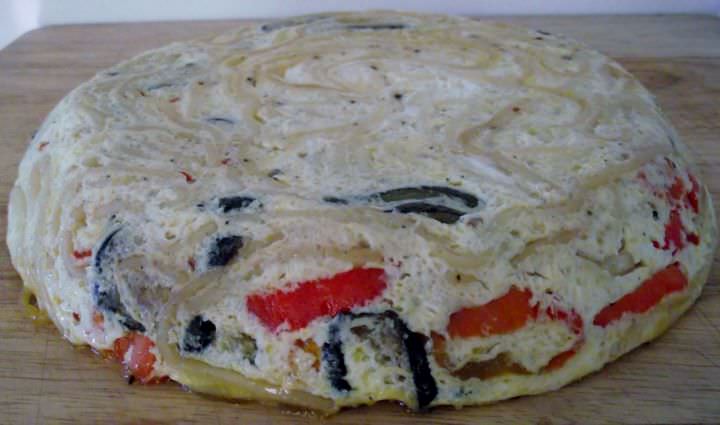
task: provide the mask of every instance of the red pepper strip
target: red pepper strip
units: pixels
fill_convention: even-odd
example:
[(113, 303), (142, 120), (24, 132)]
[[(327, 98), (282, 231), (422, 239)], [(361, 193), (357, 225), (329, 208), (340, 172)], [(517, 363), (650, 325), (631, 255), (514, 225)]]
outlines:
[(356, 268), (335, 275), (329, 278), (313, 280), (300, 283), (297, 288), (289, 291), (280, 290), (267, 294), (254, 294), (247, 297), (247, 308), (253, 314), (266, 326), (274, 332), (283, 324), (287, 323), (289, 331), (303, 328), (318, 317), (333, 316), (339, 313), (364, 304), (381, 294), (386, 287), (385, 274), (382, 268)]
[(678, 176), (676, 176), (671, 186), (668, 190), (668, 194), (670, 198), (676, 200), (680, 200), (683, 195), (685, 190), (684, 185), (682, 179)]
[[(578, 335), (583, 335), (583, 322), (581, 317), (573, 310), (569, 313), (558, 309), (553, 309), (549, 307), (547, 311), (548, 317), (553, 320), (560, 320), (565, 321), (573, 332)], [(583, 337), (576, 342), (572, 348), (554, 356), (542, 370), (545, 371), (552, 371), (560, 368), (571, 358), (576, 354), (585, 339)], [(449, 364), (448, 356), (446, 352), (446, 340), (439, 334), (432, 332), (431, 334), (433, 342), (433, 353), (436, 361), (441, 367), (448, 368)]]
[(73, 251), (73, 256), (76, 260), (80, 260), (84, 258), (90, 257), (92, 254), (92, 250), (87, 249), (89, 250), (76, 251), (78, 250)]
[[(668, 187), (664, 187), (664, 193), (657, 195), (666, 197), (669, 203), (672, 208), (667, 222), (665, 226), (665, 231), (663, 244), (656, 240), (652, 240), (652, 244), (656, 249), (671, 250), (674, 255), (685, 247), (688, 242), (697, 245), (699, 244), (700, 238), (698, 234), (690, 232), (685, 228), (680, 215), (680, 211), (687, 208), (691, 209), (696, 215), (699, 211), (699, 201), (698, 194), (700, 189), (700, 185), (693, 175), (689, 173), (687, 174), (691, 184), (689, 188), (687, 188), (683, 179), (679, 176), (677, 176), (672, 161), (666, 158), (668, 173), (674, 177), (672, 184)], [(646, 182), (644, 174), (641, 172), (637, 177)]]
[(681, 291), (688, 285), (688, 281), (681, 269), (679, 263), (676, 262), (657, 272), (632, 292), (625, 295), (615, 302), (602, 309), (594, 318), (593, 324), (597, 326), (604, 327), (619, 319), (626, 313), (644, 313), (660, 302), (663, 297), (673, 292)]
[(461, 309), (451, 315), (447, 329), (449, 335), (454, 338), (462, 338), (503, 334), (509, 333), (521, 328), (531, 319), (537, 318), (537, 307), (529, 305), (533, 294), (529, 289), (521, 290), (513, 285), (506, 294), (483, 305)]
[(583, 334), (583, 322), (582, 318), (575, 310), (571, 310), (569, 313), (562, 309), (550, 306), (546, 311), (547, 316), (552, 320), (558, 320), (563, 321), (567, 324), (571, 331), (577, 335)]
[(673, 209), (670, 213), (668, 221), (665, 227), (664, 245), (662, 247), (663, 251), (675, 247), (677, 251), (683, 249), (685, 245), (684, 230), (683, 224), (678, 209)]
[(195, 178), (190, 174), (189, 173), (184, 171), (180, 171), (180, 175), (181, 174), (184, 176), (187, 183), (193, 183), (195, 182)]
[(553, 357), (543, 369), (543, 371), (551, 371), (557, 369), (561, 367), (572, 357), (576, 354), (577, 350), (577, 344), (575, 347), (561, 353), (560, 353)]
[[(133, 332), (115, 340), (113, 346), (113, 351), (116, 359), (123, 363), (129, 375), (140, 382), (145, 384), (156, 382), (159, 380), (153, 378), (153, 367), (156, 360), (156, 356), (149, 351), (155, 345), (154, 342), (143, 334)], [(126, 360), (126, 353), (130, 350), (130, 356)]]
[(553, 320), (560, 320), (565, 322), (573, 333), (582, 337), (573, 346), (571, 349), (562, 352), (553, 357), (543, 369), (545, 371), (549, 371), (558, 369), (564, 365), (566, 361), (575, 355), (582, 344), (584, 342), (583, 331), (584, 324), (582, 318), (575, 310), (571, 310), (569, 313), (563, 309), (555, 308), (551, 306), (546, 311), (547, 316)]
[[(529, 305), (533, 294), (528, 289), (520, 290), (513, 286), (507, 294), (482, 306), (462, 309), (452, 315), (448, 327), (448, 332), (451, 337), (466, 337), (495, 335), (508, 333), (521, 328), (531, 319), (538, 319), (538, 307)], [(573, 310), (569, 312), (550, 305), (545, 312), (548, 318), (565, 322), (573, 333), (582, 336), (584, 327), (582, 317)], [(582, 342), (582, 337), (574, 347), (553, 357), (543, 370), (549, 371), (562, 367), (566, 361), (575, 355)], [(436, 359), (440, 365), (446, 367), (448, 357), (444, 353), (444, 339), (436, 333), (432, 339), (439, 349)]]

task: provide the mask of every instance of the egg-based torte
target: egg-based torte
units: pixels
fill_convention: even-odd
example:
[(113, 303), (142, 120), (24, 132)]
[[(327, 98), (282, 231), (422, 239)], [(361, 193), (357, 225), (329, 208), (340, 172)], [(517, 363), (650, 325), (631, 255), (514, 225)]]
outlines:
[(49, 316), (68, 340), (114, 354), (135, 382), (177, 381), (195, 391), (223, 397), (285, 403), (329, 413), (344, 407), (393, 400), (419, 410), (438, 405), (472, 405), (556, 389), (593, 371), (663, 332), (697, 299), (706, 280), (718, 235), (710, 197), (687, 150), (646, 89), (616, 62), (565, 37), (541, 31), (456, 17), (389, 12), (309, 15), (244, 26), (221, 35), (154, 49), (97, 74), (64, 97), (35, 135), (21, 163), (9, 206), (8, 247), (26, 288), (26, 298)]

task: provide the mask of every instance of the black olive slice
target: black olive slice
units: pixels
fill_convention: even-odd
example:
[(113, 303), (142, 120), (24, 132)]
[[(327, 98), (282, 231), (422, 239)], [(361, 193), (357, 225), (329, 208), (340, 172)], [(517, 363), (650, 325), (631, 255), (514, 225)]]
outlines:
[(226, 124), (231, 125), (235, 124), (235, 121), (229, 118), (219, 117), (210, 117), (206, 119), (206, 122), (213, 124)]
[(396, 313), (392, 312), (387, 312), (393, 315), (395, 328), (403, 344), (406, 351), (416, 390), (418, 409), (424, 409), (434, 400), (438, 393), (437, 385), (431, 371), (425, 346), (428, 338), (423, 334), (411, 331), (405, 322), (398, 317)]
[(360, 336), (369, 334), (369, 329), (363, 329), (364, 325), (353, 328), (351, 321), (358, 318), (374, 317), (381, 320), (376, 323), (376, 326), (383, 326), (382, 322), (391, 322), (384, 326), (391, 326), (392, 333), (402, 345), (413, 380), (416, 391), (417, 409), (424, 409), (437, 397), (438, 391), (437, 383), (433, 377), (425, 348), (427, 337), (421, 333), (413, 332), (407, 325), (394, 311), (389, 310), (381, 313), (341, 313), (335, 317), (328, 330), (328, 339), (322, 348), (322, 357), (329, 381), (335, 390), (347, 392), (353, 390), (346, 378), (348, 371), (343, 352), (342, 330), (349, 321), (350, 330)]
[(214, 341), (216, 334), (216, 326), (212, 321), (206, 320), (200, 315), (196, 315), (190, 322), (187, 327), (183, 339), (182, 350), (188, 352), (197, 353), (203, 351)]
[(338, 315), (330, 326), (328, 332), (328, 340), (322, 345), (322, 360), (325, 365), (327, 372), (328, 379), (333, 387), (333, 388), (344, 393), (353, 389), (345, 378), (347, 374), (347, 368), (342, 347), (342, 341), (340, 335), (340, 328), (345, 317), (342, 313)]
[(218, 207), (223, 213), (227, 213), (231, 211), (244, 209), (250, 206), (257, 199), (247, 196), (233, 196), (231, 197), (223, 197), (218, 199)]
[(145, 331), (145, 326), (130, 315), (122, 301), (116, 283), (111, 280), (109, 276), (112, 274), (112, 269), (116, 263), (116, 256), (120, 243), (117, 237), (122, 228), (118, 228), (113, 231), (105, 238), (96, 251), (93, 263), (94, 276), (92, 283), (92, 292), (95, 303), (101, 311), (117, 314), (120, 318), (120, 323), (129, 330), (143, 332)]
[(276, 20), (265, 24), (260, 27), (261, 31), (266, 32), (270, 32), (285, 28), (307, 24), (323, 19), (327, 17), (327, 15), (320, 14), (318, 15), (312, 15), (301, 17), (285, 19)]
[(349, 203), (350, 202), (346, 199), (330, 196), (325, 196), (327, 197), (323, 197), (323, 201), (336, 204), (345, 205)]
[(401, 30), (407, 28), (406, 24), (399, 23), (380, 23), (378, 24), (351, 24), (344, 27), (350, 30), (369, 30), (373, 31), (390, 30)]
[(236, 256), (238, 252), (244, 245), (244, 241), (242, 237), (237, 235), (230, 235), (216, 238), (209, 251), (208, 258), (208, 266), (213, 267), (226, 265)]
[(479, 200), (476, 196), (459, 190), (442, 186), (419, 186), (417, 187), (409, 187), (393, 189), (378, 193), (377, 196), (385, 202), (392, 202), (410, 200), (417, 200), (445, 196), (459, 200), (465, 205), (470, 208), (474, 208), (478, 206)]
[(446, 224), (452, 224), (458, 221), (459, 219), (465, 213), (454, 209), (440, 205), (436, 205), (423, 202), (412, 202), (410, 203), (403, 204), (393, 207), (395, 208), (385, 211), (387, 212), (412, 213), (420, 214)]
[[(421, 214), (445, 224), (453, 224), (468, 211), (462, 211), (443, 205), (440, 201), (444, 198), (461, 202), (465, 207), (474, 208), (485, 203), (470, 193), (443, 186), (424, 186), (396, 188), (364, 196), (353, 198), (363, 202), (379, 202), (392, 204), (407, 201), (414, 201), (392, 206), (384, 212), (411, 213)], [(327, 196), (322, 199), (329, 203), (344, 205), (350, 202), (347, 198), (343, 198), (332, 196)], [(421, 201), (427, 199), (433, 201)]]

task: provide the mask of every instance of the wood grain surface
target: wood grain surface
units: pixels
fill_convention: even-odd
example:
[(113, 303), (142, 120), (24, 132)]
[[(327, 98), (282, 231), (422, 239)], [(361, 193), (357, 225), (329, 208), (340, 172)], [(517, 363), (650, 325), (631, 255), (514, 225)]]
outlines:
[[(409, 414), (397, 405), (388, 403), (345, 411), (328, 420), (255, 403), (228, 403), (188, 393), (173, 383), (149, 387), (127, 384), (120, 376), (120, 367), (93, 354), (88, 348), (73, 347), (51, 326), (35, 326), (24, 314), (19, 302), (21, 282), (11, 265), (6, 245), (0, 243), (0, 423), (121, 423), (284, 424), (299, 423), (362, 424), (416, 424), (527, 423), (550, 424), (579, 423), (720, 423), (720, 268), (716, 259), (710, 280), (698, 303), (666, 335), (607, 366), (604, 370), (556, 392), (461, 410), (442, 408), (425, 415)], [(718, 207), (720, 199), (720, 19), (707, 16), (637, 16), (633, 17), (527, 17), (502, 19), (572, 36), (617, 59), (647, 85), (696, 156)], [(104, 68), (140, 52), (173, 41), (219, 32), (243, 23), (226, 21), (65, 26), (34, 30), (0, 52), (0, 237), (5, 241), (8, 193), (17, 174), (17, 166), (31, 135), (54, 105), (71, 89)]]

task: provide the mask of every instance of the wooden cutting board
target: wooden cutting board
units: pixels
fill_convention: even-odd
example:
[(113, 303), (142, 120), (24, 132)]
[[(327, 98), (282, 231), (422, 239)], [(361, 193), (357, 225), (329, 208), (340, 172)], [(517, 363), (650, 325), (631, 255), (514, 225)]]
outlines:
[[(326, 421), (335, 424), (367, 423), (464, 424), (487, 422), (556, 424), (569, 423), (720, 423), (720, 268), (716, 259), (710, 280), (699, 302), (666, 335), (613, 363), (600, 372), (556, 392), (532, 397), (524, 397), (489, 406), (462, 409), (441, 408), (425, 415), (409, 414), (398, 406), (388, 403), (346, 411)], [(25, 316), (18, 302), (22, 283), (12, 267), (5, 243), (0, 244), (0, 423), (198, 423), (279, 424), (326, 422), (318, 418), (251, 403), (227, 403), (185, 392), (174, 383), (148, 387), (127, 384), (120, 376), (120, 367), (93, 354), (89, 349), (72, 347), (52, 326), (36, 326)], [(696, 155), (718, 208), (720, 197), (720, 19), (708, 16), (639, 16), (631, 17), (524, 17), (505, 20), (571, 36), (617, 59), (655, 93), (660, 104)], [(60, 26), (31, 31), (0, 52), (0, 236), (5, 240), (8, 194), (16, 175), (17, 166), (31, 135), (51, 109), (68, 91), (100, 70), (143, 51), (173, 41), (219, 32), (243, 23), (236, 22), (157, 23)]]

